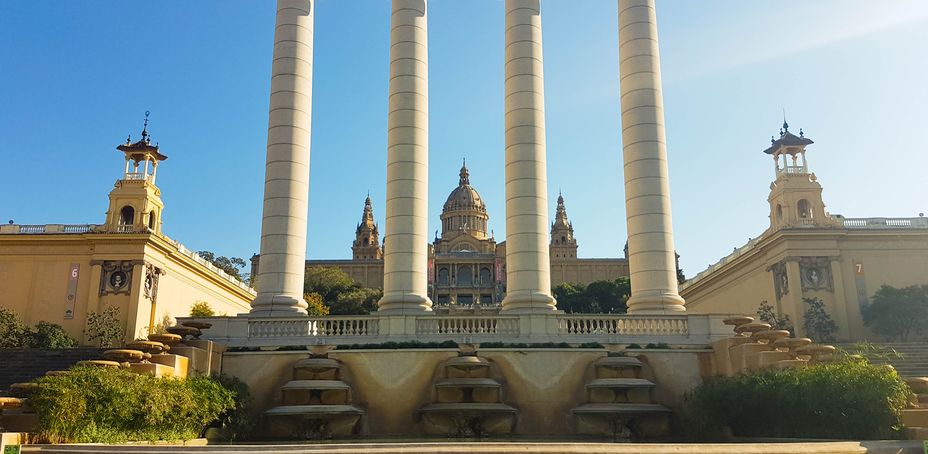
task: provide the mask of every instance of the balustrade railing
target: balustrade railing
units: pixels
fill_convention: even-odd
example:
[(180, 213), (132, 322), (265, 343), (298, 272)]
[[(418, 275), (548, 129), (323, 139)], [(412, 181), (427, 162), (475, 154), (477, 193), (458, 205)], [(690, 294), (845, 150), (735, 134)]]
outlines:
[(248, 337), (253, 338), (327, 337), (376, 337), (379, 333), (379, 320), (375, 317), (326, 317), (324, 318), (273, 319), (251, 319), (248, 323)]
[(688, 320), (687, 316), (656, 316), (650, 317), (646, 316), (572, 315), (567, 315), (558, 317), (558, 333), (564, 335), (605, 336), (623, 335), (628, 336), (685, 336), (689, 334)]
[(519, 336), (519, 318), (510, 316), (450, 316), (446, 317), (440, 316), (429, 316), (416, 319), (416, 335), (480, 335)]
[(40, 233), (45, 233), (46, 229), (46, 225), (20, 225), (19, 233), (29, 234)]

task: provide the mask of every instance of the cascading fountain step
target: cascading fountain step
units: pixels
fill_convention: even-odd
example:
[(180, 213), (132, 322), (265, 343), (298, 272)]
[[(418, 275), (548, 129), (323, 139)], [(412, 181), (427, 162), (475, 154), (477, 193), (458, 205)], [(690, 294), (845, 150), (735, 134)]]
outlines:
[(623, 416), (635, 416), (653, 414), (667, 414), (672, 411), (668, 408), (659, 404), (623, 403), (587, 403), (573, 409), (572, 411), (577, 414), (605, 414)]
[(349, 390), (351, 387), (341, 380), (291, 380), (280, 388), (283, 390)]
[(467, 377), (463, 378), (452, 378), (442, 379), (436, 382), (435, 386), (439, 388), (443, 388), (447, 387), (452, 388), (500, 388), (502, 385), (498, 382), (489, 378), (474, 378)]
[(449, 412), (447, 413), (462, 412), (499, 413), (516, 413), (517, 411), (514, 407), (501, 403), (488, 403), (466, 402), (460, 402), (458, 403), (431, 403), (424, 406), (419, 410), (423, 412)]
[(364, 411), (352, 405), (328, 405), (318, 404), (316, 405), (298, 405), (278, 406), (266, 411), (264, 415), (273, 416), (301, 416), (314, 417), (334, 415), (362, 415)]
[(312, 357), (299, 360), (293, 364), (293, 379), (280, 387), (281, 404), (264, 412), (267, 436), (278, 439), (314, 439), (338, 437), (347, 437), (357, 432), (360, 420), (365, 411), (353, 404), (351, 387), (341, 379), (342, 365), (337, 361), (324, 356), (328, 351), (319, 351)]
[(595, 379), (586, 385), (587, 388), (608, 388), (615, 389), (638, 388), (651, 388), (657, 385), (647, 379), (633, 378), (598, 378), (600, 379)]

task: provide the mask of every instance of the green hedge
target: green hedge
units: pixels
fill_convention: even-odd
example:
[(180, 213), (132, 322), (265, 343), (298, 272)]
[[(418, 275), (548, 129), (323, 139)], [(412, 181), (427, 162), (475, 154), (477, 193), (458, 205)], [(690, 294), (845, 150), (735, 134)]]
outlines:
[(910, 391), (894, 370), (883, 366), (875, 366), (864, 360), (845, 359), (839, 362), (814, 365), (802, 368), (758, 371), (735, 376), (712, 379), (699, 386), (685, 397), (684, 410), (687, 428), (691, 430), (694, 438), (708, 439), (722, 437), (727, 426), (735, 436), (846, 439), (876, 439), (897, 437), (901, 426), (899, 417), (906, 404)]
[(49, 376), (39, 379), (40, 389), (29, 401), (39, 417), (39, 436), (53, 442), (98, 442), (107, 443), (133, 441), (179, 440), (197, 438), (205, 426), (235, 407), (235, 393), (225, 388), (216, 380), (204, 377), (181, 379), (160, 378), (136, 374), (124, 369), (76, 367), (67, 375)]

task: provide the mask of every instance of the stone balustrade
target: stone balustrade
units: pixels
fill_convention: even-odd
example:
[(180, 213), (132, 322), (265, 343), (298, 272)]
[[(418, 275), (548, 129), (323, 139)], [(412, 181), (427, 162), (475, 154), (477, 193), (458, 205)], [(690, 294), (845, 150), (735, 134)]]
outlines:
[[(576, 343), (597, 342), (606, 344), (659, 343), (694, 346), (703, 348), (713, 341), (727, 337), (731, 331), (722, 322), (728, 315), (693, 314), (671, 315), (585, 314), (566, 314), (562, 313), (511, 315), (463, 315), (413, 314), (383, 315), (377, 313), (365, 316), (287, 317), (212, 317), (208, 319), (213, 326), (204, 332), (203, 337), (233, 347), (261, 347), (330, 344), (340, 345), (408, 341), (433, 341), (531, 343)], [(182, 324), (195, 319), (178, 318)]]

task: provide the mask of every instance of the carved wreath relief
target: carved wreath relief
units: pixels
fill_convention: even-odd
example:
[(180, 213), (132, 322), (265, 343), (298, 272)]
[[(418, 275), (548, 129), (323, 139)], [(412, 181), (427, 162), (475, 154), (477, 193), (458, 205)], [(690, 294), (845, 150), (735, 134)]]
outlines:
[(817, 290), (833, 291), (833, 281), (831, 273), (831, 266), (829, 257), (801, 257), (799, 260), (802, 291)]
[(131, 280), (134, 263), (134, 261), (113, 261), (107, 260), (100, 263), (102, 269), (99, 296), (110, 294), (129, 294), (131, 290)]

